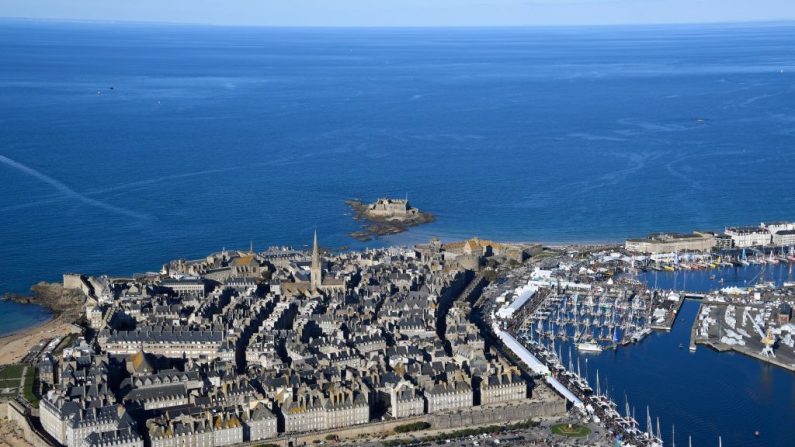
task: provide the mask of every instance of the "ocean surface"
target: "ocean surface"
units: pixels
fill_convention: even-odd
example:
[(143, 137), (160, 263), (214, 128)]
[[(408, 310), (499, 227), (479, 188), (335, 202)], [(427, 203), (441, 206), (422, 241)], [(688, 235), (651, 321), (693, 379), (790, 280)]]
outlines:
[[(317, 227), (321, 244), (332, 248), (415, 243), (436, 236), (446, 239), (476, 236), (501, 240), (566, 241), (618, 240), (655, 231), (685, 231), (794, 218), (795, 32), (794, 24), (522, 29), (276, 29), (0, 21), (0, 292), (23, 292), (39, 280), (60, 280), (62, 272), (126, 274), (157, 269), (170, 258), (198, 258), (218, 249), (278, 244), (305, 246)], [(769, 431), (788, 442), (793, 434), (793, 375), (739, 356), (719, 355), (702, 348), (694, 355), (676, 349), (694, 305), (688, 303), (674, 330), (619, 353), (605, 377), (617, 391), (626, 390), (638, 407), (648, 400), (666, 428), (674, 421), (678, 433), (693, 433), (702, 445), (715, 445), (718, 432), (733, 445), (771, 445)], [(347, 235), (358, 228), (343, 200), (406, 195), (418, 207), (437, 214), (437, 222), (363, 245)], [(0, 302), (0, 333), (7, 333), (47, 317), (41, 309)], [(765, 436), (748, 441), (748, 429), (758, 421)]]

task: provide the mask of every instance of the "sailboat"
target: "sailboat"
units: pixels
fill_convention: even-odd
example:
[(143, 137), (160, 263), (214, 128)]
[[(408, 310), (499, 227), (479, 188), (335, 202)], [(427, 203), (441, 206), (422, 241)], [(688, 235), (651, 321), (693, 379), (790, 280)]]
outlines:
[(738, 262), (743, 266), (747, 266), (750, 265), (750, 264), (747, 259), (746, 249), (743, 249), (742, 252), (741, 256)]

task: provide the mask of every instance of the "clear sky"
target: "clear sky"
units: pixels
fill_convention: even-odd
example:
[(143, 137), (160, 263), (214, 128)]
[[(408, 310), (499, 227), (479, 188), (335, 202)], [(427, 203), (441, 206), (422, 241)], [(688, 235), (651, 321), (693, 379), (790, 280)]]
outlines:
[(472, 26), (567, 25), (681, 23), (795, 20), (795, 0), (0, 0), (0, 17), (193, 23), (233, 25), (312, 26)]

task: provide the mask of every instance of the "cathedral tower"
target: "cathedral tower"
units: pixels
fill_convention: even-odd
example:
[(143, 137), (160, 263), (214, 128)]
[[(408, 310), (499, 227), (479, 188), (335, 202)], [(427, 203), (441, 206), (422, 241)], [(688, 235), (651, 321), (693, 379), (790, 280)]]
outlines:
[(310, 280), (310, 284), (311, 290), (316, 291), (319, 289), (322, 284), (322, 272), (321, 268), (318, 244), (317, 239), (317, 231), (315, 230), (314, 236), (312, 258), (311, 265)]

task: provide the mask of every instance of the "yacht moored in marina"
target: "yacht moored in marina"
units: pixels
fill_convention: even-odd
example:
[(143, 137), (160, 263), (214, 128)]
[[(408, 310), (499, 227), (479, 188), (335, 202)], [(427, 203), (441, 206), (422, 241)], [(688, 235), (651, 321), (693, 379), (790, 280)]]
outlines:
[(598, 343), (592, 342), (581, 342), (576, 344), (578, 351), (586, 352), (602, 352), (602, 347)]

